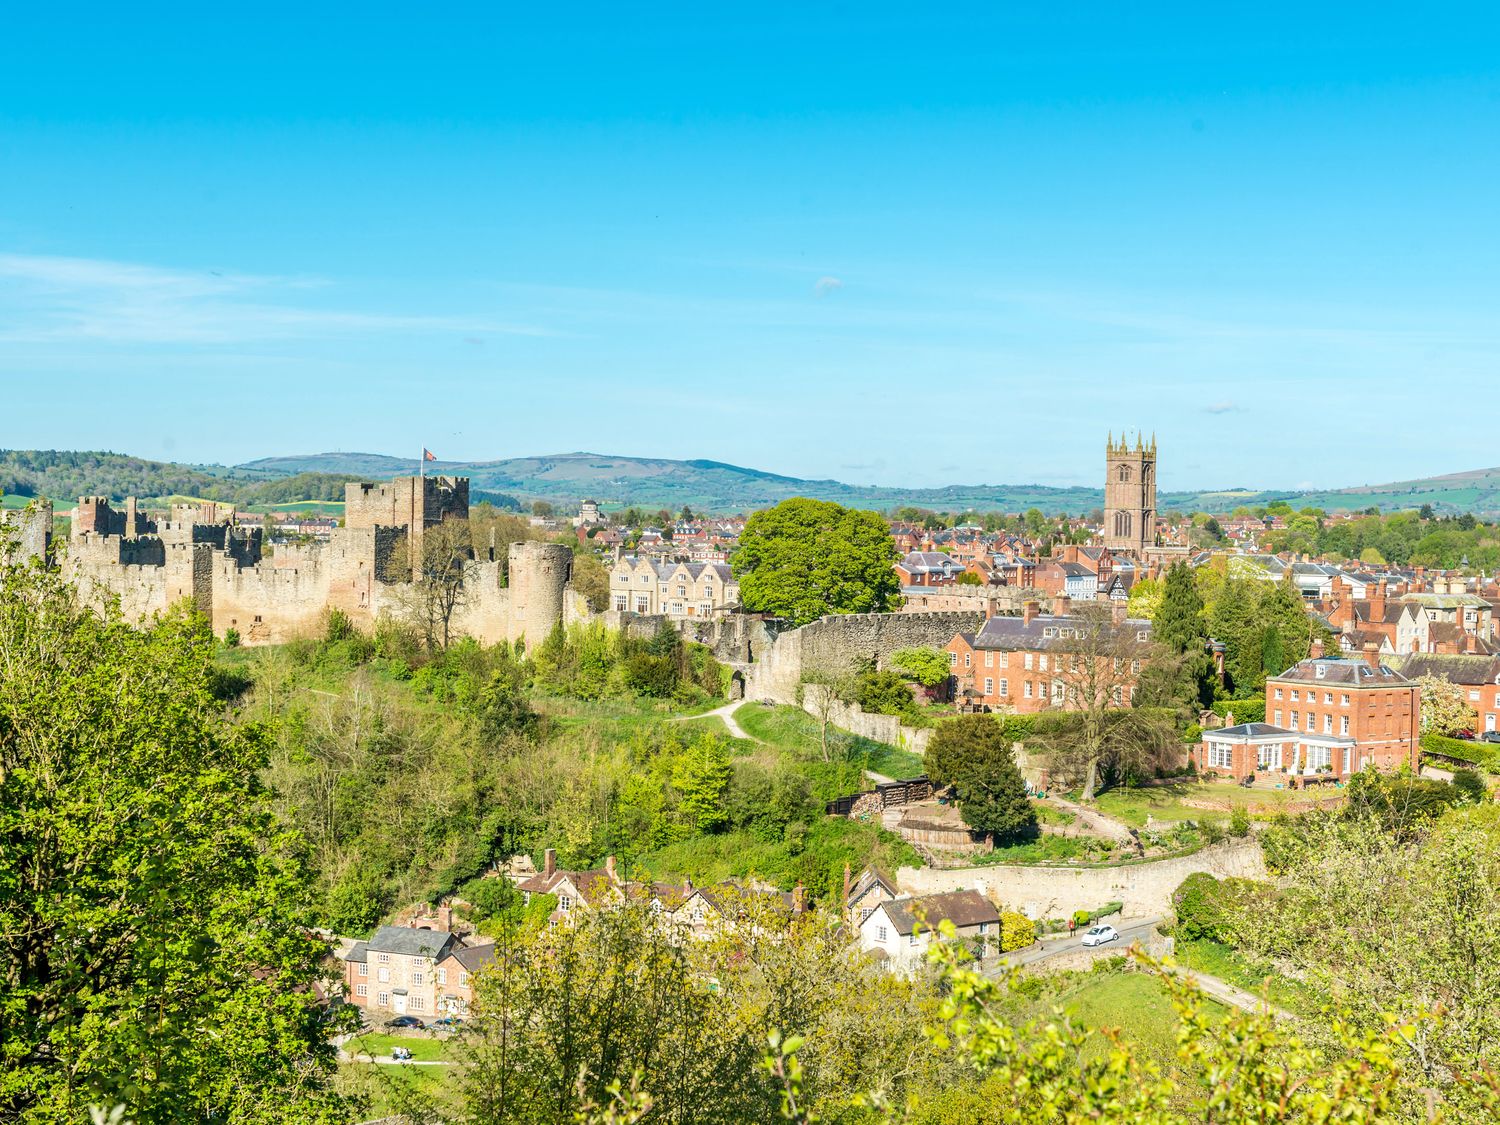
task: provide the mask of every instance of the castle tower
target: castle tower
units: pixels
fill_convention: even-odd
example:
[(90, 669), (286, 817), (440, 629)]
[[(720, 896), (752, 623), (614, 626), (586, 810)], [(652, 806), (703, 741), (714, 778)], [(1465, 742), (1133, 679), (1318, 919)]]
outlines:
[(563, 621), (565, 588), (571, 576), (572, 552), (567, 546), (529, 541), (513, 542), (509, 549), (509, 583), (512, 629), (526, 638), (528, 652), (545, 640), (555, 626)]
[(1156, 441), (1154, 435), (1148, 445), (1138, 434), (1133, 447), (1123, 435), (1117, 444), (1110, 434), (1107, 444), (1105, 502), (1103, 537), (1105, 546), (1112, 551), (1131, 554), (1138, 559), (1144, 559), (1145, 549), (1155, 543), (1156, 493)]

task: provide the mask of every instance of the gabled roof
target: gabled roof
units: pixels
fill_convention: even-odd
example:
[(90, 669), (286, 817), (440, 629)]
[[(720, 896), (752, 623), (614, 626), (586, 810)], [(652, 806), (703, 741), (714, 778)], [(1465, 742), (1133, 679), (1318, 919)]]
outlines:
[(1262, 739), (1297, 738), (1297, 733), (1272, 724), (1261, 722), (1249, 722), (1230, 727), (1203, 730), (1202, 735), (1206, 739), (1241, 741)]
[(389, 925), (380, 927), (367, 943), (368, 951), (383, 953), (439, 959), (457, 939), (450, 933), (426, 929)]
[(896, 897), (898, 893), (897, 883), (877, 867), (871, 866), (865, 868), (851, 886), (848, 905), (853, 903), (877, 887), (883, 890), (892, 897)]
[(367, 961), (368, 947), (368, 943), (363, 941), (355, 941), (343, 958), (347, 962), (363, 963)]
[[(988, 619), (969, 643), (976, 649), (1011, 650), (1043, 650), (1067, 644), (1085, 625), (1085, 619), (1077, 616), (1038, 615), (1028, 622), (1022, 617), (996, 616)], [(1149, 641), (1152, 625), (1149, 620), (1132, 618), (1117, 626), (1125, 636), (1140, 635)]]
[(1500, 683), (1500, 659), (1489, 655), (1462, 655), (1412, 654), (1396, 660), (1403, 675), (1412, 679), (1427, 675), (1431, 675), (1454, 684), (1478, 686)]
[(910, 935), (920, 923), (924, 930), (935, 930), (943, 920), (951, 921), (955, 927), (962, 928), (988, 923), (999, 923), (999, 910), (977, 890), (961, 890), (918, 897), (898, 898), (882, 904), (877, 910), (883, 910), (899, 934)]
[(472, 973), (477, 971), (494, 960), (496, 946), (492, 943), (475, 946), (464, 946), (451, 950), (447, 958), (457, 960), (468, 972)]

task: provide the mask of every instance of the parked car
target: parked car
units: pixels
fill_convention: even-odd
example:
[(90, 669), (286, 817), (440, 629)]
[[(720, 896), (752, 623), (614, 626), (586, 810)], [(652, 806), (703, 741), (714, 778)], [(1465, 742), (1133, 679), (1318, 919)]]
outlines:
[(1105, 924), (1095, 926), (1086, 931), (1082, 939), (1082, 945), (1086, 947), (1095, 947), (1116, 940), (1121, 936), (1113, 926)]
[(424, 1029), (427, 1025), (420, 1019), (413, 1016), (406, 1015), (396, 1017), (387, 1021), (384, 1026), (388, 1028), (399, 1029)]
[(392, 1049), (392, 1058), (397, 1061), (410, 1061), (413, 1057), (410, 1049), (402, 1046), (397, 1046)]
[(1452, 737), (1461, 740), (1474, 740), (1476, 736), (1476, 732), (1471, 729), (1456, 731)]
[(435, 1029), (448, 1030), (450, 1031), (459, 1029), (463, 1023), (463, 1019), (456, 1017), (444, 1017), (435, 1020), (432, 1026)]
[(1500, 730), (1485, 731), (1480, 737), (1480, 741), (1488, 743), (1500, 743)]

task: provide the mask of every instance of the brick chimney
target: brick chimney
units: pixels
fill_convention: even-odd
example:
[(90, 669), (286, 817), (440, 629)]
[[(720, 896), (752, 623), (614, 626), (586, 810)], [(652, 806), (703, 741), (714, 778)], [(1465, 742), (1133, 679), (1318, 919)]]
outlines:
[(1387, 602), (1387, 589), (1385, 581), (1381, 580), (1369, 595), (1370, 611), (1372, 621), (1378, 621), (1383, 619)]
[(984, 619), (987, 621), (993, 618), (998, 611), (998, 600), (993, 596), (989, 596), (984, 599)]
[(1313, 659), (1318, 659), (1324, 657), (1324, 645), (1321, 638), (1314, 638), (1311, 643), (1309, 653), (1309, 657)]
[(682, 885), (682, 891), (684, 898), (690, 897), (694, 891), (693, 883), (689, 877), (684, 877)]
[(556, 858), (556, 851), (552, 848), (548, 848), (544, 850), (543, 878), (550, 878), (555, 874), (557, 869)]
[(1039, 603), (1035, 600), (1029, 600), (1024, 604), (1023, 613), (1023, 622), (1028, 625), (1038, 616), (1040, 608)]
[(1069, 615), (1071, 606), (1071, 600), (1069, 596), (1065, 594), (1060, 594), (1054, 600), (1054, 609), (1053, 611), (1055, 616), (1064, 617)]
[(1113, 601), (1110, 603), (1111, 611), (1111, 620), (1114, 625), (1123, 625), (1126, 621), (1128, 617), (1128, 603), (1123, 601)]
[(612, 854), (606, 857), (605, 866), (605, 871), (607, 876), (611, 883), (618, 885), (619, 881), (616, 865), (616, 857)]
[(436, 914), (438, 929), (442, 931), (451, 933), (453, 929), (453, 911), (451, 905), (443, 902), (437, 909)]
[(1370, 667), (1378, 672), (1381, 666), (1379, 650), (1379, 646), (1374, 642), (1366, 642), (1363, 647), (1363, 655), (1366, 662)]
[(792, 895), (792, 909), (795, 914), (804, 914), (807, 909), (806, 892), (805, 888), (800, 881), (794, 888)]

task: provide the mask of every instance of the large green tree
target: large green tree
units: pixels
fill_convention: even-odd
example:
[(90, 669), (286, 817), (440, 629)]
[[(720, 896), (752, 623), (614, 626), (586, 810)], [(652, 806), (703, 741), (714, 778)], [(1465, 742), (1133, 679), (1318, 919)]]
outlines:
[(1153, 619), (1153, 640), (1176, 671), (1175, 676), (1161, 677), (1178, 685), (1170, 702), (1186, 707), (1209, 704), (1214, 696), (1214, 675), (1212, 661), (1206, 650), (1207, 637), (1204, 619), (1204, 606), (1192, 571), (1185, 563), (1177, 562), (1169, 569), (1164, 579), (1162, 599)]
[(937, 784), (953, 786), (963, 820), (977, 830), (994, 835), (999, 840), (1011, 840), (1035, 831), (1037, 818), (1026, 793), (1025, 784), (1015, 760), (1013, 747), (1002, 723), (989, 715), (963, 715), (940, 724), (932, 735), (925, 757), (929, 777)]
[(327, 946), (298, 925), (302, 885), (292, 841), (279, 831), (257, 776), (266, 759), (256, 730), (227, 721), (211, 658), (213, 643), (203, 619), (180, 612), (143, 631), (78, 608), (70, 588), (41, 569), (0, 569), (0, 926), (0, 1119), (32, 1123), (85, 1121), (90, 1105), (121, 1106), (134, 1122), (347, 1122), (349, 1111), (325, 1091), (335, 1063), (313, 994)]
[(891, 607), (901, 590), (893, 565), (897, 553), (884, 519), (876, 512), (847, 509), (835, 503), (795, 497), (749, 517), (732, 560), (744, 606), (751, 611), (775, 614), (802, 625), (824, 615), (883, 611)]

